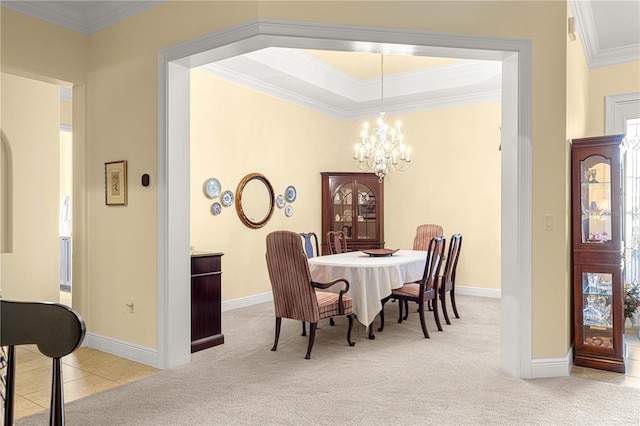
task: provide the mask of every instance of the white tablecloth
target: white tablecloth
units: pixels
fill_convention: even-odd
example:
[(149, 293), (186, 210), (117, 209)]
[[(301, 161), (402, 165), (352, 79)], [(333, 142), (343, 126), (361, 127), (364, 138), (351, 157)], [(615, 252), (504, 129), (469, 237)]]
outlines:
[(426, 257), (426, 251), (400, 250), (391, 256), (381, 257), (372, 257), (360, 251), (317, 257), (309, 259), (310, 270), (313, 281), (320, 282), (327, 282), (342, 278), (347, 279), (350, 284), (350, 289), (347, 294), (353, 298), (354, 302), (353, 310), (359, 321), (366, 326), (370, 325), (382, 308), (381, 300), (391, 294), (391, 290), (400, 287), (405, 283), (420, 280), (424, 272)]

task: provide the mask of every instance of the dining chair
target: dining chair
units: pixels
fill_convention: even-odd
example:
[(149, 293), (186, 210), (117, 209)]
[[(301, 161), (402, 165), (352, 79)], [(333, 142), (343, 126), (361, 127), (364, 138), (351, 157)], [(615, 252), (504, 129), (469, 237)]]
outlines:
[(62, 367), (61, 358), (73, 352), (83, 341), (86, 331), (85, 323), (81, 316), (67, 306), (56, 303), (42, 302), (24, 302), (0, 300), (0, 345), (7, 348), (6, 371), (6, 378), (4, 395), (4, 425), (13, 425), (16, 373), (16, 353), (15, 346), (20, 345), (35, 344), (41, 353), (53, 360), (49, 423), (50, 425), (61, 426), (65, 425)]
[[(440, 237), (435, 237), (431, 239), (427, 249), (427, 258), (425, 263), (425, 267), (422, 279), (416, 282), (408, 283), (397, 289), (393, 289), (391, 295), (382, 300), (383, 309), (386, 302), (392, 298), (398, 300), (399, 314), (398, 324), (408, 318), (408, 302), (416, 302), (418, 305), (418, 312), (423, 333), (425, 338), (429, 338), (424, 315), (427, 300), (432, 301), (434, 316), (439, 331), (443, 331), (442, 330), (438, 314), (437, 302), (438, 296), (437, 285), (441, 263), (444, 253), (445, 239)], [(384, 327), (384, 316), (381, 314), (381, 321), (380, 332)], [(403, 317), (403, 306), (407, 312)]]
[(327, 234), (327, 238), (330, 254), (338, 254), (347, 252), (347, 242), (345, 233), (342, 231), (328, 231)]
[[(345, 294), (349, 289), (349, 282), (345, 279), (338, 279), (325, 283), (312, 282), (307, 258), (302, 246), (302, 240), (297, 233), (282, 230), (269, 233), (266, 239), (266, 261), (272, 289), (276, 320), (275, 335), (275, 341), (271, 350), (276, 352), (280, 333), (282, 317), (310, 323), (310, 329), (308, 347), (305, 359), (310, 359), (310, 355), (314, 342), (318, 320), (347, 315), (349, 323), (347, 333), (347, 341), (350, 346), (356, 345), (351, 339), (353, 323), (353, 299)], [(326, 291), (319, 291), (328, 289), (336, 285), (342, 285), (341, 290), (337, 293)]]
[(442, 226), (434, 224), (422, 224), (417, 227), (416, 232), (414, 239), (413, 246), (413, 250), (427, 250), (431, 239), (435, 237), (444, 237), (444, 234)]
[[(314, 232), (307, 233), (298, 233), (303, 238), (304, 242), (304, 249), (306, 254), (308, 258), (312, 258), (320, 255), (319, 249), (319, 245), (317, 236)], [(315, 246), (315, 252), (313, 251)]]
[(447, 324), (451, 324), (448, 315), (446, 305), (446, 293), (449, 292), (451, 301), (451, 304), (456, 318), (460, 318), (457, 309), (455, 301), (455, 285), (456, 271), (462, 244), (462, 235), (458, 234), (453, 234), (449, 243), (449, 248), (443, 273), (438, 282), (438, 289), (442, 307), (443, 315)]

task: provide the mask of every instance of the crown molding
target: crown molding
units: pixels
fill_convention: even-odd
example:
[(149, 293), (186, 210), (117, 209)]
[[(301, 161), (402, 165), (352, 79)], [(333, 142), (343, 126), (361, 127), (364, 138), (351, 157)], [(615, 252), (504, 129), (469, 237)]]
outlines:
[(4, 0), (1, 6), (14, 11), (75, 31), (88, 35), (163, 3), (166, 0), (134, 1), (92, 2), (91, 8), (87, 7), (80, 7), (72, 1), (63, 2), (57, 1), (50, 2), (44, 1), (8, 1)]
[(640, 44), (633, 44), (628, 46), (605, 49), (601, 49), (592, 9), (590, 1), (569, 0), (570, 7), (575, 18), (578, 31), (589, 68), (596, 68), (608, 66), (640, 60)]
[(198, 68), (224, 79), (342, 120), (353, 120), (371, 117), (383, 109), (390, 115), (483, 102), (492, 102), (500, 99), (501, 75), (501, 62), (470, 60), (384, 76), (384, 99), (381, 99), (381, 83), (379, 77), (363, 80), (359, 80), (306, 53), (297, 50), (277, 48), (269, 48), (202, 66)]

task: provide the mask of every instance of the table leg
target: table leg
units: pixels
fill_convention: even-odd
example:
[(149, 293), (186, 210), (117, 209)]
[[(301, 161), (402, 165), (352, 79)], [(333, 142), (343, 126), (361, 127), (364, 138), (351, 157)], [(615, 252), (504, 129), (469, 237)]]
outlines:
[(372, 340), (376, 339), (375, 338), (375, 335), (373, 333), (373, 323), (371, 323), (368, 327), (368, 338)]

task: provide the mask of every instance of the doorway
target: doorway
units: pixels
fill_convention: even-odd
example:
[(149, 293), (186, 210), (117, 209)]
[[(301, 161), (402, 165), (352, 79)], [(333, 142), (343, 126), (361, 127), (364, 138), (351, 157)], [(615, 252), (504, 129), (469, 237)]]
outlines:
[(60, 253), (60, 303), (72, 307), (72, 227), (73, 163), (72, 112), (72, 89), (68, 87), (60, 87), (60, 147), (59, 186), (60, 190), (59, 195), (60, 200), (59, 223)]
[(532, 46), (530, 40), (485, 37), (481, 39), (466, 35), (394, 30), (270, 20), (257, 20), (197, 40), (160, 51), (159, 95), (158, 240), (158, 367), (173, 368), (189, 362), (190, 301), (188, 292), (189, 266), (189, 70), (194, 67), (268, 47), (279, 47), (407, 54), (418, 56), (444, 56), (465, 59), (501, 60), (503, 71), (502, 96), (502, 226), (502, 311), (501, 366), (504, 371), (516, 377), (531, 378), (531, 222)]

